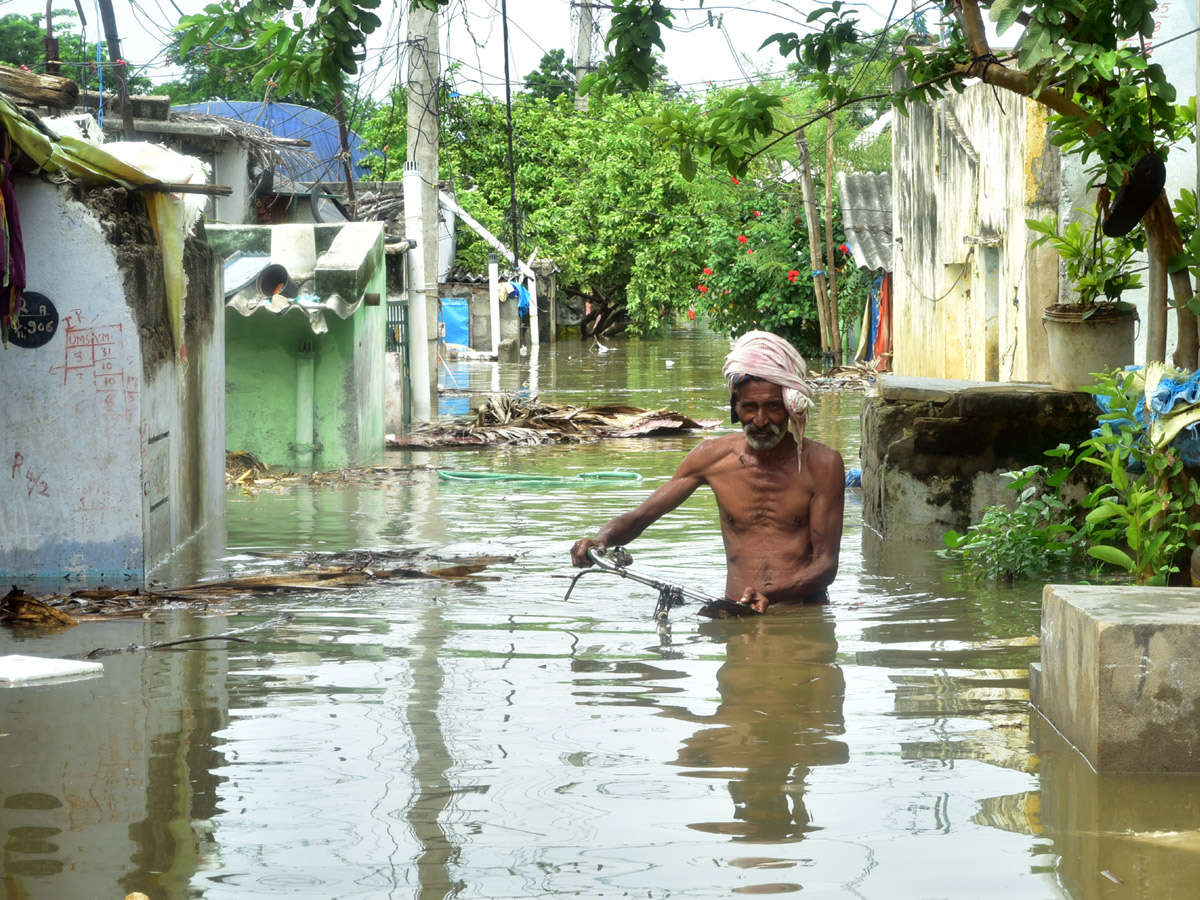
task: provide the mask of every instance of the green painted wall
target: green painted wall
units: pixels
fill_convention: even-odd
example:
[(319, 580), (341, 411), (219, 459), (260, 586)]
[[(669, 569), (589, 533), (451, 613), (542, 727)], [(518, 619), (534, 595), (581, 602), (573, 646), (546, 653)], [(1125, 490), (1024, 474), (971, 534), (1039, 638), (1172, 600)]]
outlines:
[[(293, 309), (282, 317), (260, 309), (248, 317), (226, 307), (226, 450), (247, 451), (271, 466), (297, 466), (296, 441), (297, 366), (301, 344), (311, 343), (314, 356), (314, 443), (322, 445), (313, 455), (312, 468), (329, 469), (367, 465), (380, 461), (384, 452), (385, 371), (384, 362), (386, 315), (385, 305), (362, 306), (345, 321), (329, 310), (324, 314), (329, 332), (314, 335), (307, 316)], [(360, 285), (363, 294), (385, 295), (385, 278), (381, 229), (375, 246), (362, 249), (367, 261), (359, 273), (371, 272)]]

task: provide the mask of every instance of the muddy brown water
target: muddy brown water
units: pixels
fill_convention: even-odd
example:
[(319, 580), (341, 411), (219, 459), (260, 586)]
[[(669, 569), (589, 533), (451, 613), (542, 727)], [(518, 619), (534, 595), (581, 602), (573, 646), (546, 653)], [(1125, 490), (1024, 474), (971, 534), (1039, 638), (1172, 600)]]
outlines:
[[(154, 898), (348, 898), (707, 897), (791, 893), (830, 898), (1192, 898), (1200, 881), (1200, 781), (1098, 776), (1027, 708), (1027, 666), (1037, 655), (1040, 584), (1006, 590), (974, 583), (924, 547), (885, 545), (862, 527), (858, 494), (849, 491), (841, 568), (829, 607), (793, 617), (713, 623), (677, 609), (668, 642), (654, 632), (651, 590), (604, 574), (585, 576), (566, 603), (568, 546), (660, 485), (697, 437), (611, 441), (602, 445), (392, 454), (387, 462), (509, 473), (571, 474), (620, 468), (641, 474), (642, 482), (542, 485), (440, 483), (432, 470), (396, 475), (385, 485), (229, 494), (227, 521), (174, 575), (258, 572), (286, 566), (298, 551), (404, 547), (442, 558), (493, 552), (516, 557), (471, 585), (422, 582), (264, 598), (39, 636), (0, 632), (0, 652), (56, 656), (245, 627), (287, 610), (295, 619), (245, 642), (106, 657), (102, 678), (0, 691), (0, 868), (5, 898), (120, 898), (137, 889)], [(496, 374), (488, 364), (455, 364), (446, 386), (531, 390), (561, 402), (626, 402), (728, 421), (718, 372), (727, 342), (711, 335), (683, 333), (598, 354), (570, 341), (540, 350), (536, 364)], [(698, 494), (632, 545), (637, 568), (712, 592), (724, 581), (712, 496)], [(820, 394), (810, 433), (857, 462), (859, 395)]]

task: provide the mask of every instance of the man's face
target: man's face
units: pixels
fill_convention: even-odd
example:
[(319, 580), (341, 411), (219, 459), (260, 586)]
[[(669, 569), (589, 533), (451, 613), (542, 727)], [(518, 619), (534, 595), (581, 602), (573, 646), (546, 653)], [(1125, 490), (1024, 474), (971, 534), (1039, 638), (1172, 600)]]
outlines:
[(788, 413), (783, 398), (783, 390), (781, 386), (766, 381), (754, 380), (739, 385), (735, 409), (745, 434), (748, 446), (756, 450), (768, 450), (778, 445), (787, 433)]

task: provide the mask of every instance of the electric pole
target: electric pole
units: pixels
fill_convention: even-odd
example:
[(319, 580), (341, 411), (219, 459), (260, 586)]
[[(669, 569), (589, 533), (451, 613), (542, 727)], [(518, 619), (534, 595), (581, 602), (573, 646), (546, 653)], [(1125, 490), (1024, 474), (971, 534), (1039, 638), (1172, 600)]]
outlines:
[(588, 98), (580, 93), (578, 85), (590, 71), (591, 65), (591, 55), (594, 32), (594, 23), (592, 6), (589, 0), (583, 0), (575, 5), (579, 12), (579, 25), (574, 60), (574, 67), (576, 83), (576, 89), (574, 107), (577, 112), (585, 112), (588, 107)]
[[(129, 102), (127, 82), (127, 67), (122, 55), (116, 24), (115, 16), (111, 0), (97, 0), (100, 10), (100, 14), (105, 34), (106, 42), (116, 82), (116, 92), (120, 101), (123, 136), (124, 140), (133, 140), (135, 136), (132, 109)], [(101, 94), (99, 103), (103, 105), (103, 98)]]
[(409, 9), (408, 45), (407, 162), (416, 163), (423, 183), (421, 194), (422, 233), (417, 236), (423, 258), (426, 301), (427, 369), (429, 385), (424, 388), (437, 398), (437, 348), (438, 334), (437, 323), (439, 268), (439, 106), (440, 76), (439, 15), (437, 10), (414, 4)]

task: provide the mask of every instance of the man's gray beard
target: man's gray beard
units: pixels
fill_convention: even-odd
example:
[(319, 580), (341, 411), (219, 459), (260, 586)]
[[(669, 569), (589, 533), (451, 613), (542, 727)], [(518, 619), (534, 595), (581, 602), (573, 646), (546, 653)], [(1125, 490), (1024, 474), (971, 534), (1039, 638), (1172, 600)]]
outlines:
[(770, 450), (779, 444), (787, 433), (787, 428), (769, 422), (766, 429), (771, 435), (765, 438), (759, 437), (751, 433), (754, 425), (748, 424), (743, 426), (747, 443), (752, 449), (760, 451)]

